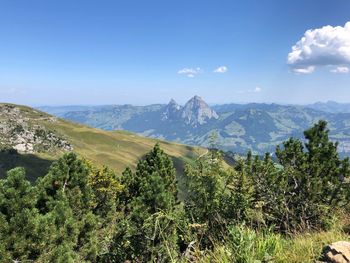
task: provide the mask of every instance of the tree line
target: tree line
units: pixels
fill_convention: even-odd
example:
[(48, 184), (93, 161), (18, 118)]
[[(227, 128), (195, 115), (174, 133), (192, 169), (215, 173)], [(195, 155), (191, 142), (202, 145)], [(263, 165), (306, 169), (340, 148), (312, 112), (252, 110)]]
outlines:
[[(247, 262), (244, 258), (240, 259), (235, 253), (240, 242), (245, 242), (241, 235), (243, 228), (254, 233), (269, 230), (284, 235), (292, 233), (327, 229), (339, 212), (346, 210), (350, 199), (350, 164), (348, 158), (341, 159), (337, 152), (337, 143), (330, 141), (326, 122), (321, 121), (304, 132), (305, 140), (291, 138), (278, 147), (274, 155), (255, 156), (250, 152), (231, 167), (223, 161), (220, 151), (212, 149), (204, 156), (185, 166), (183, 175), (178, 179), (171, 158), (157, 145), (139, 161), (134, 171), (128, 168), (119, 176), (107, 167), (99, 168), (73, 153), (66, 154), (54, 163), (45, 176), (32, 183), (27, 180), (23, 168), (16, 168), (8, 171), (6, 178), (0, 180), (0, 262), (127, 262), (185, 262), (198, 260), (203, 251), (210, 251), (218, 244), (226, 244), (232, 252), (232, 262)], [(260, 260), (273, 252), (274, 246), (266, 246)]]

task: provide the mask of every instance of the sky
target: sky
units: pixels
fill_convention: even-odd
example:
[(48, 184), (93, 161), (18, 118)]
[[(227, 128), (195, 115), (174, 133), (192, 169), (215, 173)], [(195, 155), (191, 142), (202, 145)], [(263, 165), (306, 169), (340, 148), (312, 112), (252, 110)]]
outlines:
[(0, 0), (0, 101), (36, 106), (43, 105), (74, 105), (129, 104), (142, 105), (154, 103), (165, 103), (173, 98), (180, 103), (185, 103), (191, 96), (200, 95), (210, 104), (224, 103), (266, 102), (303, 104), (331, 100), (350, 103), (350, 22), (350, 0), (296, 0), (292, 1), (270, 0), (218, 1), (206, 0), (147, 1), (125, 0), (102, 1), (80, 0)]

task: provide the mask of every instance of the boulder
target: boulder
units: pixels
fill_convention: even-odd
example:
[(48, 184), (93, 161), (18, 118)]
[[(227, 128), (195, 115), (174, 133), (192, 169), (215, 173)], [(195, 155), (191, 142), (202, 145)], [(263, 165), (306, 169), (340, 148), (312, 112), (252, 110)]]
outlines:
[(333, 263), (349, 263), (350, 261), (350, 242), (344, 241), (338, 241), (326, 246), (323, 250), (323, 253), (322, 262)]

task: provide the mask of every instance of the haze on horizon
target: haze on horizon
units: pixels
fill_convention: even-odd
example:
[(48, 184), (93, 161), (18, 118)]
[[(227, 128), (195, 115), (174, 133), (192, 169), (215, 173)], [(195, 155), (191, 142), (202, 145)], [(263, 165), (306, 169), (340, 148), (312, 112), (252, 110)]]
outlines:
[(349, 84), (350, 80), (350, 2), (346, 0), (332, 1), (328, 0), (292, 1), (284, 2), (276, 0), (261, 1), (255, 0), (233, 2), (228, 0), (219, 2), (205, 1), (105, 1), (101, 2), (80, 0), (74, 1), (21, 1), (5, 0), (0, 3), (1, 14), (0, 19), (0, 101), (31, 105), (77, 105), (128, 104), (143, 105), (155, 103), (167, 103), (172, 97), (182, 105), (191, 97), (197, 94), (210, 104), (222, 103), (271, 102), (289, 104), (304, 104), (322, 101), (350, 102)]

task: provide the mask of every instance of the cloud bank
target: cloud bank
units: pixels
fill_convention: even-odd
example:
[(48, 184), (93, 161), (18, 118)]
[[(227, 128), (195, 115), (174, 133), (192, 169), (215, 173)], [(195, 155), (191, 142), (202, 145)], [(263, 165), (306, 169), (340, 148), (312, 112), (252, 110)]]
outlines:
[(336, 67), (335, 69), (330, 70), (330, 72), (335, 73), (347, 73), (349, 72), (349, 68), (344, 66), (338, 66), (340, 67)]
[[(297, 73), (312, 73), (316, 67), (325, 66), (333, 66), (337, 67), (331, 72), (339, 70), (339, 68), (347, 68), (346, 65), (350, 65), (350, 21), (343, 26), (345, 27), (339, 26), (334, 27), (329, 25), (321, 28), (307, 30), (302, 38), (292, 47), (292, 51), (288, 55), (287, 62), (293, 71)], [(337, 73), (348, 73), (346, 72), (334, 72)]]
[(217, 68), (212, 72), (217, 73), (226, 73), (228, 70), (229, 69), (225, 66), (221, 66)]
[(196, 75), (200, 73), (201, 73), (201, 69), (198, 67), (194, 68), (184, 68), (179, 70), (178, 73), (178, 74), (182, 74), (187, 76), (188, 77), (192, 78)]

